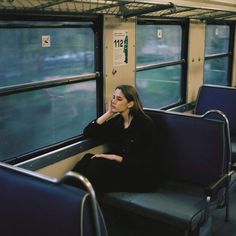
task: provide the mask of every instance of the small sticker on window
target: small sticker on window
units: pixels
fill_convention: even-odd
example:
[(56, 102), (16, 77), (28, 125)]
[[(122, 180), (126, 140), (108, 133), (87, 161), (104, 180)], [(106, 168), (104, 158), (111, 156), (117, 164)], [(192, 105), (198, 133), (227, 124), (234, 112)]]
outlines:
[(51, 45), (51, 39), (50, 35), (45, 35), (43, 36), (42, 37), (42, 47), (50, 47)]
[(162, 31), (163, 30), (159, 29), (157, 31), (157, 38), (161, 39), (162, 37)]

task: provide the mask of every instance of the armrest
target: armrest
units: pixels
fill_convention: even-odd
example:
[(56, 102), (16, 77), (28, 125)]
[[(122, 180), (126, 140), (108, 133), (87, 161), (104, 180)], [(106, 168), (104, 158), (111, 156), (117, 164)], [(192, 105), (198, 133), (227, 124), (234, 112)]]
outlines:
[(231, 169), (232, 171), (236, 171), (236, 162), (231, 165)]
[(225, 186), (227, 186), (227, 182), (229, 181), (230, 176), (227, 174), (224, 175), (217, 181), (206, 188), (205, 189), (204, 191), (207, 197), (208, 196), (212, 197), (215, 196), (218, 192), (219, 190)]
[(168, 109), (168, 111), (179, 112), (185, 112), (190, 111), (194, 109), (196, 103), (194, 102), (189, 102), (191, 103), (186, 103), (179, 106)]

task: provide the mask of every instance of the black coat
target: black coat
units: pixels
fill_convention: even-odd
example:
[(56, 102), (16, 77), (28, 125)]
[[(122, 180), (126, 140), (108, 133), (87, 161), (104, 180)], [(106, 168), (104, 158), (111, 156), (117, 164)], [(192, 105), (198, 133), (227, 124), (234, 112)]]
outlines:
[(124, 124), (123, 117), (120, 115), (118, 115), (106, 122), (101, 125), (97, 124), (96, 121), (92, 121), (84, 130), (84, 135), (89, 138), (103, 141), (109, 144), (109, 153), (119, 155), (123, 157), (122, 165), (128, 168), (142, 167), (140, 168), (146, 167), (151, 164), (155, 155), (155, 147), (154, 142), (156, 131), (153, 122), (149, 117), (142, 115), (138, 115), (134, 117), (129, 127), (125, 129)]
[(74, 170), (75, 170), (83, 174), (90, 180), (97, 191), (145, 191), (150, 189), (151, 185), (150, 179), (153, 178), (153, 169), (156, 155), (155, 146), (155, 135), (156, 133), (154, 125), (152, 121), (148, 116), (142, 115), (138, 115), (134, 116), (130, 125), (128, 128), (124, 128), (124, 123), (122, 115), (118, 115), (101, 125), (97, 124), (95, 120), (88, 124), (88, 125), (84, 130), (85, 137), (104, 142), (109, 143), (109, 153), (119, 155), (123, 157), (123, 161), (121, 163), (102, 158), (95, 158), (91, 159), (92, 154), (88, 154), (77, 165)]

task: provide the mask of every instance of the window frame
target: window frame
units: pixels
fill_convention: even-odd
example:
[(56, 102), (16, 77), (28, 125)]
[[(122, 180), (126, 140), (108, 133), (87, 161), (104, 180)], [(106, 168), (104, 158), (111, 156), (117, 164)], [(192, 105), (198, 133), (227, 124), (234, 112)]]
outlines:
[[(86, 74), (49, 81), (37, 81), (39, 82), (21, 84), (10, 86), (0, 88), (0, 97), (2, 96), (36, 90), (64, 85), (68, 84), (84, 82), (85, 81), (96, 80), (96, 97), (97, 105), (96, 103), (97, 116), (103, 113), (103, 108), (103, 62), (102, 58), (103, 46), (103, 28), (102, 30), (103, 22), (103, 16), (84, 16), (80, 17), (71, 15), (70, 16), (60, 15), (48, 15), (44, 16), (30, 13), (28, 14), (18, 14), (4, 14), (0, 16), (0, 28), (24, 28), (28, 27), (33, 28), (37, 28), (37, 22), (41, 22), (46, 27), (63, 28), (67, 26), (72, 27), (80, 27), (80, 22), (90, 22), (94, 23), (90, 26), (94, 33), (94, 54), (95, 72), (93, 73)], [(78, 134), (78, 136), (56, 143), (32, 151), (3, 161), (10, 164), (16, 164), (30, 159), (36, 156), (39, 156), (66, 146), (75, 144), (84, 140), (83, 134)], [(82, 24), (81, 27), (85, 27)]]
[[(187, 98), (187, 54), (188, 46), (187, 48), (188, 42), (189, 22), (190, 21), (185, 19), (173, 20), (167, 20), (151, 18), (145, 18), (139, 17), (137, 20), (137, 25), (178, 25), (181, 27), (182, 31), (181, 53), (181, 59), (176, 61), (172, 61), (147, 65), (137, 66), (137, 62), (136, 65), (136, 72), (152, 69), (164, 68), (164, 67), (176, 65), (181, 65), (181, 73), (180, 90), (181, 88), (180, 95), (180, 99), (178, 102), (170, 104), (164, 107), (158, 108), (155, 109), (160, 109), (167, 110), (176, 106), (181, 105), (185, 103)], [(150, 108), (145, 108), (146, 111)]]
[[(232, 86), (232, 82), (233, 78), (232, 77), (233, 67), (234, 41), (235, 29), (235, 25), (233, 22), (225, 21), (210, 20), (206, 21), (206, 29), (208, 25), (225, 25), (229, 26), (229, 39), (228, 52), (226, 53), (219, 53), (205, 56), (207, 55), (205, 53), (204, 58), (204, 65), (207, 60), (220, 58), (225, 57), (223, 58), (227, 57), (228, 59), (227, 78), (227, 85), (225, 86)], [(205, 80), (205, 78), (204, 77), (203, 80), (203, 84)], [(205, 74), (205, 71), (204, 72)]]

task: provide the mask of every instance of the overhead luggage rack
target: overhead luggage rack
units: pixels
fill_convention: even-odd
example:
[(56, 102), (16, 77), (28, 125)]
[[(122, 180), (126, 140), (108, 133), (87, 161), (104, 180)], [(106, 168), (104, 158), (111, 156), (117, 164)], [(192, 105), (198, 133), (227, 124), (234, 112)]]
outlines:
[(206, 20), (211, 19), (232, 20), (236, 20), (236, 6), (233, 5), (232, 10), (226, 10), (218, 8), (214, 8), (190, 6), (183, 6), (177, 5), (171, 2), (168, 3), (151, 1), (144, 1), (108, 0), (0, 0), (0, 12), (18, 13), (20, 12), (37, 13), (44, 14), (61, 13), (70, 15), (73, 14), (90, 14), (114, 15), (125, 18), (136, 16), (152, 17), (172, 19), (193, 19)]

